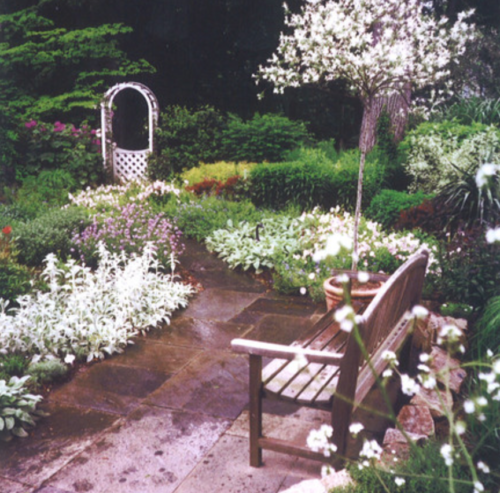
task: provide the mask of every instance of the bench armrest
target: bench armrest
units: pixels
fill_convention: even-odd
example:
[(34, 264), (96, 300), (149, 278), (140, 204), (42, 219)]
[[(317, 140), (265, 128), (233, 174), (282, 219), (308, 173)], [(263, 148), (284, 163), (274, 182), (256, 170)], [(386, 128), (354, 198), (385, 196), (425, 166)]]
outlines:
[(306, 349), (299, 346), (289, 346), (243, 339), (235, 339), (230, 343), (234, 352), (265, 357), (292, 360), (298, 357), (305, 357), (309, 363), (317, 363), (329, 365), (338, 365), (343, 358), (343, 354), (325, 351)]

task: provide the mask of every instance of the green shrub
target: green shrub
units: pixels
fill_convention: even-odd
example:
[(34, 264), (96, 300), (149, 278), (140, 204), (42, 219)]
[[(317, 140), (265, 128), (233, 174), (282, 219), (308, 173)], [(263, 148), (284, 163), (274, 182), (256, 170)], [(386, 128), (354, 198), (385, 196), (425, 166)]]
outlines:
[(455, 181), (465, 171), (474, 175), (480, 165), (489, 162), (497, 162), (500, 158), (500, 131), (495, 127), (475, 123), (469, 126), (461, 125), (455, 122), (446, 121), (441, 123), (424, 123), (408, 134), (400, 145), (400, 149), (406, 156), (405, 166), (412, 179), (411, 190), (420, 190), (426, 193), (435, 193), (444, 186)]
[(22, 377), (26, 372), (28, 366), (28, 362), (27, 358), (23, 355), (19, 354), (8, 354), (0, 356), (0, 378), (8, 380), (13, 376)]
[(40, 266), (48, 253), (55, 253), (64, 259), (70, 256), (72, 245), (73, 232), (78, 231), (82, 231), (90, 222), (88, 215), (84, 210), (73, 207), (65, 209), (54, 209), (31, 221), (19, 224), (14, 235), (17, 247), (19, 253), (18, 257), (20, 262), (32, 266)]
[(37, 176), (44, 170), (63, 170), (70, 174), (75, 182), (82, 187), (96, 183), (104, 177), (104, 171), (99, 138), (97, 138), (95, 129), (91, 129), (89, 125), (85, 122), (78, 128), (71, 124), (64, 124), (57, 121), (53, 124), (39, 122), (32, 120), (23, 125), (20, 135), (19, 147), (23, 150), (16, 168), (16, 176), (17, 180), (23, 180), (29, 176)]
[(28, 209), (30, 205), (35, 208), (39, 208), (41, 204), (52, 206), (58, 206), (65, 205), (68, 201), (68, 194), (76, 190), (77, 184), (70, 172), (62, 169), (56, 170), (43, 170), (36, 176), (29, 176), (22, 180), (22, 184), (16, 195), (16, 200), (23, 208)]
[(33, 381), (37, 384), (46, 384), (63, 378), (68, 373), (68, 367), (56, 358), (51, 360), (46, 360), (31, 364), (27, 369), (27, 373), (32, 377)]
[(226, 123), (224, 116), (215, 109), (209, 106), (205, 106), (195, 110), (190, 110), (184, 107), (176, 106), (170, 106), (161, 114), (161, 123), (155, 134), (155, 152), (149, 159), (149, 174), (154, 179), (169, 180), (173, 175), (197, 166), (201, 162), (215, 162), (220, 156), (221, 133)]
[(431, 195), (427, 195), (422, 192), (418, 192), (414, 194), (410, 194), (394, 190), (389, 190), (385, 189), (375, 196), (366, 210), (365, 215), (369, 218), (381, 224), (384, 228), (388, 228), (392, 226), (396, 223), (400, 216), (401, 211), (418, 206), (425, 200), (433, 197)]
[(244, 176), (248, 175), (250, 172), (256, 165), (255, 163), (244, 163), (220, 161), (212, 164), (201, 164), (182, 173), (180, 177), (183, 182), (190, 186), (200, 182), (206, 179), (213, 179), (223, 181), (235, 175)]
[(0, 297), (12, 304), (18, 296), (27, 293), (31, 287), (30, 282), (31, 276), (27, 267), (19, 264), (17, 261), (17, 252), (13, 246), (12, 235), (16, 230), (9, 225), (2, 228), (0, 235)]
[[(330, 161), (324, 152), (318, 149), (308, 149), (300, 151), (300, 161), (268, 164), (261, 164), (252, 169), (250, 176), (252, 185), (251, 192), (253, 202), (258, 206), (265, 206), (274, 209), (278, 209), (290, 204), (294, 204), (304, 209), (308, 209), (318, 205), (326, 209), (337, 206), (341, 206), (347, 210), (353, 210), (356, 202), (359, 167), (359, 153), (355, 151), (349, 151), (341, 154), (336, 164)], [(370, 155), (367, 160), (365, 171), (363, 187), (363, 204), (365, 208), (373, 197), (380, 189), (384, 181), (384, 167)]]
[(203, 241), (215, 230), (225, 227), (230, 219), (234, 223), (245, 220), (250, 221), (259, 221), (263, 216), (262, 212), (258, 211), (250, 201), (246, 200), (238, 202), (234, 202), (215, 197), (205, 197), (197, 198), (191, 194), (182, 194), (180, 203), (172, 202), (164, 209), (167, 215), (172, 218), (174, 223), (182, 230), (184, 235), (189, 238), (194, 238), (199, 241)]
[(301, 122), (293, 121), (283, 116), (271, 114), (260, 115), (256, 113), (251, 120), (245, 121), (234, 115), (229, 116), (227, 127), (223, 132), (222, 137), (223, 154), (226, 159), (237, 161), (260, 162), (266, 161), (277, 162), (284, 160), (288, 152), (309, 142), (310, 138), (305, 125)]
[(500, 331), (498, 330), (500, 326), (500, 296), (493, 296), (487, 303), (483, 313), (476, 325), (474, 335), (472, 339), (472, 344), (475, 358), (482, 359), (490, 349), (494, 354), (498, 354), (500, 351)]
[(439, 259), (442, 275), (437, 281), (435, 289), (440, 293), (443, 302), (465, 303), (474, 307), (475, 311), (481, 310), (490, 298), (500, 294), (500, 286), (498, 282), (498, 274), (500, 270), (500, 245), (487, 243), (483, 229), (479, 227), (463, 231), (459, 231), (443, 248)]
[(462, 98), (454, 103), (436, 116), (434, 119), (439, 121), (446, 120), (454, 120), (463, 125), (471, 125), (474, 123), (479, 123), (487, 125), (500, 125), (500, 98), (492, 99), (481, 97), (473, 96), (468, 98)]
[(21, 378), (14, 376), (8, 381), (4, 380), (0, 380), (0, 440), (6, 441), (11, 440), (13, 436), (26, 437), (27, 435), (26, 429), (35, 425), (35, 420), (37, 415), (36, 408), (36, 404), (43, 398), (40, 396), (31, 395), (25, 385), (30, 376), (25, 376)]
[[(371, 466), (359, 468), (357, 464), (348, 465), (349, 472), (356, 483), (351, 485), (332, 489), (331, 493), (424, 493), (449, 493), (450, 487), (448, 479), (449, 471), (440, 453), (441, 444), (435, 441), (429, 441), (422, 449), (418, 447), (411, 448), (409, 459), (405, 461), (401, 461), (391, 466), (392, 472)], [(465, 493), (470, 491), (471, 485), (467, 466), (455, 462), (452, 468), (454, 492), (459, 493)], [(403, 478), (406, 482), (400, 486), (395, 483), (395, 476)], [(467, 482), (461, 482), (456, 480), (463, 480)]]

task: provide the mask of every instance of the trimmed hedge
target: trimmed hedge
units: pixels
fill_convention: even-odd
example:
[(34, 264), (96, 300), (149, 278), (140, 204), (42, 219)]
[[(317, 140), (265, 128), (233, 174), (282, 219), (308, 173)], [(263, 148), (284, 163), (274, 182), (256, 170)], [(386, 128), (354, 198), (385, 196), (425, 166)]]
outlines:
[[(261, 164), (252, 169), (250, 176), (252, 184), (251, 190), (252, 200), (256, 206), (263, 206), (275, 209), (280, 209), (289, 205), (296, 205), (303, 209), (311, 208), (318, 205), (326, 209), (339, 205), (347, 210), (353, 210), (356, 202), (358, 176), (359, 172), (359, 155), (357, 151), (350, 151), (343, 153), (336, 164), (329, 160), (323, 152), (317, 149), (310, 149), (301, 161), (267, 164)], [(382, 187), (385, 179), (385, 167), (379, 164), (379, 160), (368, 158), (366, 163), (363, 186), (363, 207), (367, 206)]]
[(427, 195), (422, 192), (418, 192), (414, 194), (387, 189), (381, 191), (381, 193), (375, 196), (366, 210), (365, 215), (371, 219), (379, 223), (385, 228), (391, 227), (399, 220), (401, 212), (410, 208), (420, 206), (425, 200), (432, 199), (432, 195)]

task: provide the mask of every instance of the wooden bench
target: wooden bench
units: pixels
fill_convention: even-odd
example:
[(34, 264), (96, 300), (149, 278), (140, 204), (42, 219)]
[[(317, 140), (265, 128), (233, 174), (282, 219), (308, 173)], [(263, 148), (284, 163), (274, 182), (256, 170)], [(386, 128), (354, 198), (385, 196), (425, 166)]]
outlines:
[[(285, 400), (304, 406), (331, 411), (331, 423), (334, 430), (332, 440), (337, 447), (337, 458), (344, 455), (352, 413), (363, 400), (376, 382), (376, 378), (362, 356), (362, 352), (352, 333), (342, 332), (334, 319), (335, 308), (328, 312), (298, 340), (289, 346), (242, 339), (236, 339), (231, 342), (234, 352), (249, 354), (250, 366), (250, 465), (256, 467), (262, 465), (262, 448), (327, 462), (333, 462), (322, 454), (286, 441), (264, 437), (262, 431), (262, 401), (264, 397)], [(413, 255), (392, 275), (358, 319), (359, 334), (377, 374), (381, 375), (388, 363), (381, 356), (385, 350), (397, 352), (408, 338), (413, 325), (409, 312), (420, 300), (428, 259), (428, 252), (424, 250)], [(262, 357), (274, 358), (263, 370)]]

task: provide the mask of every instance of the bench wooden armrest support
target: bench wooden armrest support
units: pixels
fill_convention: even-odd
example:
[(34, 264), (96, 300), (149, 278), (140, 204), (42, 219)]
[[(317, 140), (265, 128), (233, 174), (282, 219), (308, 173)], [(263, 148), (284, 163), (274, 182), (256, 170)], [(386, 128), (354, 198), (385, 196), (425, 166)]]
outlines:
[[(333, 461), (303, 447), (262, 436), (262, 398), (268, 397), (291, 401), (297, 404), (319, 409), (330, 409), (331, 421), (334, 430), (332, 440), (341, 456), (345, 453), (348, 431), (353, 409), (361, 403), (387, 365), (381, 355), (387, 350), (398, 352), (410, 334), (411, 323), (409, 312), (420, 300), (429, 254), (424, 249), (411, 257), (390, 277), (364, 312), (357, 318), (360, 337), (375, 370), (375, 376), (363, 359), (360, 346), (352, 335), (341, 332), (333, 316), (335, 309), (327, 313), (308, 331), (290, 346), (240, 339), (233, 340), (231, 344), (235, 352), (248, 354), (250, 366), (250, 464), (256, 467), (262, 464), (262, 449), (268, 449), (324, 461)], [(263, 357), (274, 359), (263, 369)], [(297, 365), (292, 361), (298, 358)]]
[(304, 358), (310, 363), (317, 363), (325, 365), (340, 364), (343, 354), (325, 351), (321, 351), (309, 349), (298, 346), (289, 346), (271, 343), (266, 343), (257, 341), (241, 339), (235, 339), (230, 343), (234, 352), (264, 357), (292, 360), (298, 357)]

